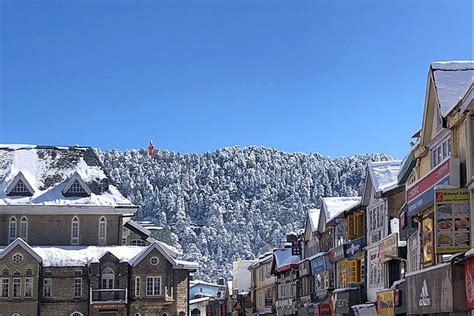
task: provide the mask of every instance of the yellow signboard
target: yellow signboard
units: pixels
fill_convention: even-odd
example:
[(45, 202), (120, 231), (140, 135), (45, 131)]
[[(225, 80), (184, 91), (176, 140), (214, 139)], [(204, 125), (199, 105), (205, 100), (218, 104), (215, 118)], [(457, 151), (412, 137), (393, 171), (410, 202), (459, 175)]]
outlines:
[(386, 291), (380, 292), (377, 293), (377, 315), (382, 316), (394, 316), (395, 314), (394, 305), (395, 307), (394, 296), (394, 292), (395, 291), (391, 290), (390, 291)]
[(469, 192), (467, 188), (457, 188), (455, 189), (436, 189), (435, 192), (435, 242), (437, 254), (451, 254), (466, 251), (470, 249), (470, 219)]

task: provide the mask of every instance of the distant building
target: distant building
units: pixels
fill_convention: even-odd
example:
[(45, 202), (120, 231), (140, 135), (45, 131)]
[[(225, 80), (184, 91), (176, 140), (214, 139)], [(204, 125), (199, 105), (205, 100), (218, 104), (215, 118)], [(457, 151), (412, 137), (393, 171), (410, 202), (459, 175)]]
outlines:
[(273, 252), (269, 252), (259, 257), (253, 264), (251, 264), (248, 269), (251, 273), (251, 298), (252, 306), (247, 309), (250, 315), (275, 315), (276, 313), (277, 285), (275, 276), (271, 274), (271, 270), (273, 261)]

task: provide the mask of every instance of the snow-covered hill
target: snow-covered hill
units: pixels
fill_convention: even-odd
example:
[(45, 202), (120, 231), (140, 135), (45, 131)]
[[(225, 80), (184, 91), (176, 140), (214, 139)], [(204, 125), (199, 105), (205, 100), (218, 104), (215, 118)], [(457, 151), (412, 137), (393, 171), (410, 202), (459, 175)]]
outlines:
[(229, 277), (232, 262), (238, 258), (251, 259), (281, 244), (287, 232), (302, 228), (305, 210), (309, 207), (319, 206), (319, 198), (326, 196), (356, 196), (356, 190), (363, 180), (365, 164), (369, 161), (386, 160), (390, 157), (383, 154), (369, 154), (338, 158), (325, 157), (318, 154), (288, 153), (269, 148), (251, 146), (244, 148), (235, 147), (225, 148), (201, 155), (195, 154), (183, 154), (157, 149), (154, 159), (150, 159), (147, 150), (111, 151), (103, 153), (104, 165), (122, 193), (140, 207), (137, 219), (149, 219), (160, 225), (172, 227), (171, 241), (185, 253), (186, 258), (200, 263), (201, 267), (197, 277), (213, 281), (218, 277)]

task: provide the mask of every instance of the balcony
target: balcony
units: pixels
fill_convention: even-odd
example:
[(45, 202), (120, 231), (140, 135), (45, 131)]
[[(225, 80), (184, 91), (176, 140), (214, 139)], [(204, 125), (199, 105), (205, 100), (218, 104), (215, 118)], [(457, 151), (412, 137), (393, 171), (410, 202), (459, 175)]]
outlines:
[(93, 304), (102, 303), (127, 304), (127, 289), (94, 289), (90, 288), (90, 303)]

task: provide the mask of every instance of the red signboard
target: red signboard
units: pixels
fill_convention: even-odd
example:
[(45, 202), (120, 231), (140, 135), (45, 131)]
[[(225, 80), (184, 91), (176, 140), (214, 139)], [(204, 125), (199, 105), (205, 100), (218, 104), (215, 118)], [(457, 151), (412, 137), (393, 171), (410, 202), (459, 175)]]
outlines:
[(418, 181), (407, 187), (406, 192), (406, 202), (409, 202), (417, 197), (436, 184), (445, 177), (450, 174), (450, 160), (452, 159), (448, 159), (434, 169), (428, 174), (422, 178)]
[(465, 262), (465, 276), (466, 298), (466, 304), (468, 308), (474, 309), (474, 257), (469, 257)]

